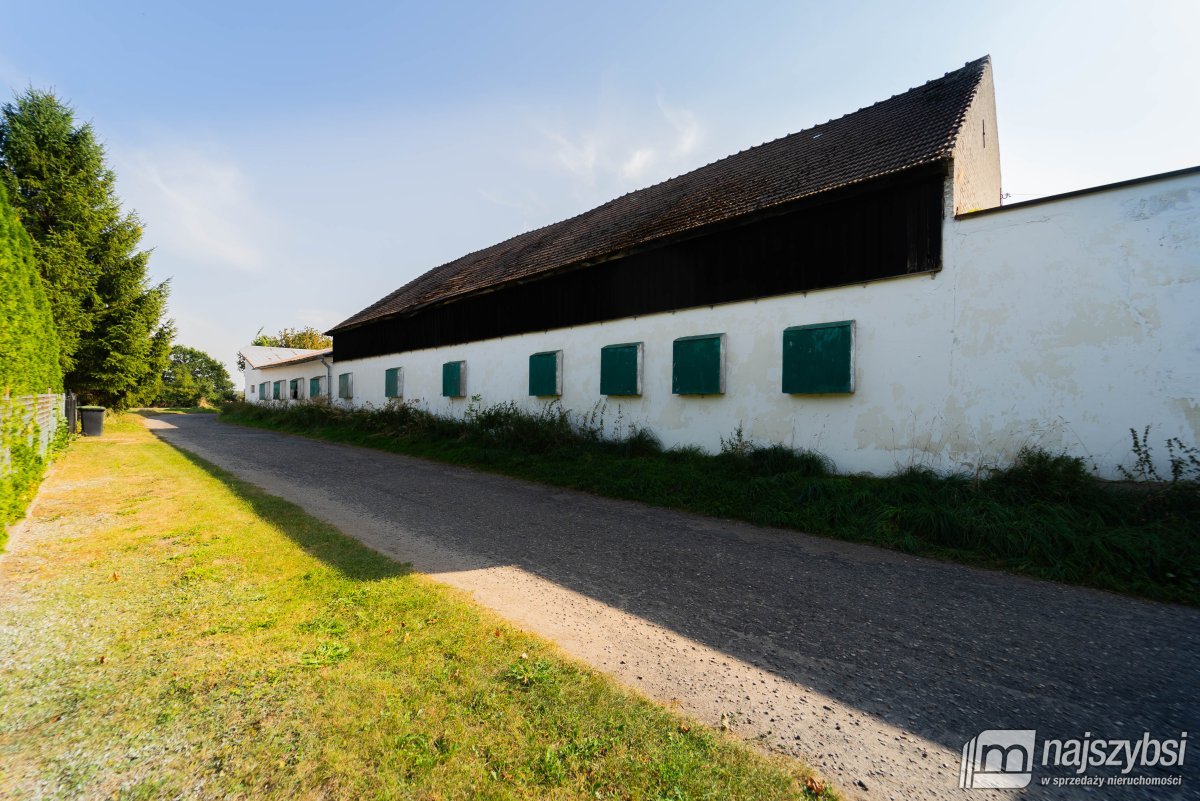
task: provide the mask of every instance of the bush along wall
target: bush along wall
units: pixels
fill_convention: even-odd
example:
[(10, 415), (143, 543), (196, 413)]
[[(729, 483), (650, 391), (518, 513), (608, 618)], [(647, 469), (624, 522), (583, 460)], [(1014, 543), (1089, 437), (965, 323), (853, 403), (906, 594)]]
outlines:
[[(939, 475), (925, 469), (907, 469), (890, 476), (839, 474), (823, 454), (751, 442), (740, 429), (722, 440), (721, 453), (709, 454), (695, 448), (663, 449), (651, 432), (623, 423), (605, 424), (603, 407), (580, 417), (553, 402), (533, 413), (509, 403), (485, 406), (473, 398), (463, 418), (440, 417), (411, 403), (394, 402), (385, 408), (350, 410), (324, 403), (227, 404), (221, 412), (225, 420), (421, 456), (620, 498), (888, 547), (908, 552), (1169, 601), (1200, 605), (1200, 453), (1170, 440), (1171, 480), (1146, 480), (1126, 487), (1095, 481), (1081, 459), (1029, 449), (1007, 467), (986, 476)], [(1146, 434), (1134, 443), (1147, 450)]]
[[(66, 440), (66, 427), (60, 427), (58, 439), (44, 456), (39, 453), (39, 432), (35, 418), (18, 399), (22, 396), (62, 391), (58, 340), (43, 282), (34, 260), (31, 242), (8, 201), (4, 188), (0, 186), (0, 512), (0, 525), (6, 525), (22, 515), (39, 482), (50, 454)], [(0, 532), (0, 548), (6, 536)]]

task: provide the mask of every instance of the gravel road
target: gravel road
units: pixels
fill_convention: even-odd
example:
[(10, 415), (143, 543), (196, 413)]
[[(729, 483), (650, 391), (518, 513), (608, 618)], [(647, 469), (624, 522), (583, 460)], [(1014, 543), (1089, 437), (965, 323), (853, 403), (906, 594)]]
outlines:
[[(1037, 730), (1039, 760), (1044, 739), (1164, 739), (1200, 729), (1200, 610), (1153, 603), (893, 553), (886, 550), (612, 500), (386, 453), (222, 423), (211, 414), (147, 417), (147, 425), (163, 439), (299, 505), (348, 534), (457, 588), (630, 686), (767, 748), (804, 757), (853, 799), (1092, 798), (1200, 799), (1200, 745), (1180, 767), (1133, 770), (1133, 776), (1182, 776), (1182, 785), (1152, 788), (1045, 787), (1041, 780), (1074, 775), (1073, 769), (1036, 767), (1024, 791), (959, 790), (962, 746), (985, 729)], [(1106, 768), (1087, 771), (1089, 777), (1118, 773)]]

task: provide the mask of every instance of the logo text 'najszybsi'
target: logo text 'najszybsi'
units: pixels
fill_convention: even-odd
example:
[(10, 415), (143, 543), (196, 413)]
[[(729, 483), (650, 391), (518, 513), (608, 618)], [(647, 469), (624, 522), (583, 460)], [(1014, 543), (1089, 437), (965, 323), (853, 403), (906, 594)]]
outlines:
[[(963, 748), (959, 786), (964, 789), (1021, 789), (1031, 782), (1035, 763), (1059, 775), (1041, 778), (1041, 784), (1102, 786), (1135, 785), (1179, 785), (1183, 776), (1140, 776), (1131, 774), (1136, 768), (1151, 769), (1181, 767), (1185, 761), (1188, 733), (1183, 731), (1178, 738), (1156, 739), (1147, 731), (1138, 739), (1110, 739), (1093, 737), (1092, 732), (1085, 732), (1083, 738), (1065, 739), (1044, 739), (1038, 763), (1035, 730), (986, 730), (967, 742)], [(1084, 774), (1091, 769), (1098, 769), (1109, 775)], [(1075, 775), (1061, 776), (1063, 768)]]

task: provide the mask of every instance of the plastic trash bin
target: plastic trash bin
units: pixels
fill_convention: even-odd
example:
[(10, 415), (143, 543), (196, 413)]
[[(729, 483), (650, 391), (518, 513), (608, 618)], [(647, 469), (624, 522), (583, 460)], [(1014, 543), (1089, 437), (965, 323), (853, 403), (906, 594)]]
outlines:
[(103, 428), (105, 407), (99, 406), (80, 406), (79, 410), (81, 418), (82, 432), (83, 436), (101, 436), (103, 433)]

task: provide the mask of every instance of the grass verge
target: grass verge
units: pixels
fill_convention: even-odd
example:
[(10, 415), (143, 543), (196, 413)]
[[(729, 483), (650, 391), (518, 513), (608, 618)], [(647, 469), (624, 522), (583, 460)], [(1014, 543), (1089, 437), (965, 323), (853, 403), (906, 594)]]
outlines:
[(0, 796), (49, 798), (231, 797), (236, 798), (812, 798), (807, 774), (793, 762), (761, 756), (737, 742), (628, 692), (437, 584), (368, 549), (291, 505), (158, 441), (129, 415), (108, 420), (105, 437), (78, 440), (54, 472), (13, 551), (0, 564)]
[(510, 404), (482, 407), (475, 400), (462, 420), (439, 417), (401, 402), (383, 409), (348, 411), (317, 403), (281, 406), (234, 403), (221, 410), (224, 420), (471, 466), (531, 480), (683, 510), (885, 546), (898, 550), (1161, 600), (1200, 606), (1200, 484), (1186, 479), (1154, 491), (1107, 487), (1091, 478), (1081, 460), (1035, 451), (1024, 452), (1014, 465), (981, 479), (912, 469), (887, 477), (836, 474), (822, 455), (780, 447), (758, 447), (734, 433), (717, 456), (694, 449), (663, 450), (649, 432), (632, 429), (613, 439), (597, 413), (579, 420), (552, 403), (535, 415)]
[(152, 414), (185, 414), (208, 413), (217, 413), (219, 409), (209, 406), (194, 406), (190, 407), (146, 407), (139, 409), (131, 410), (137, 412), (144, 412)]

